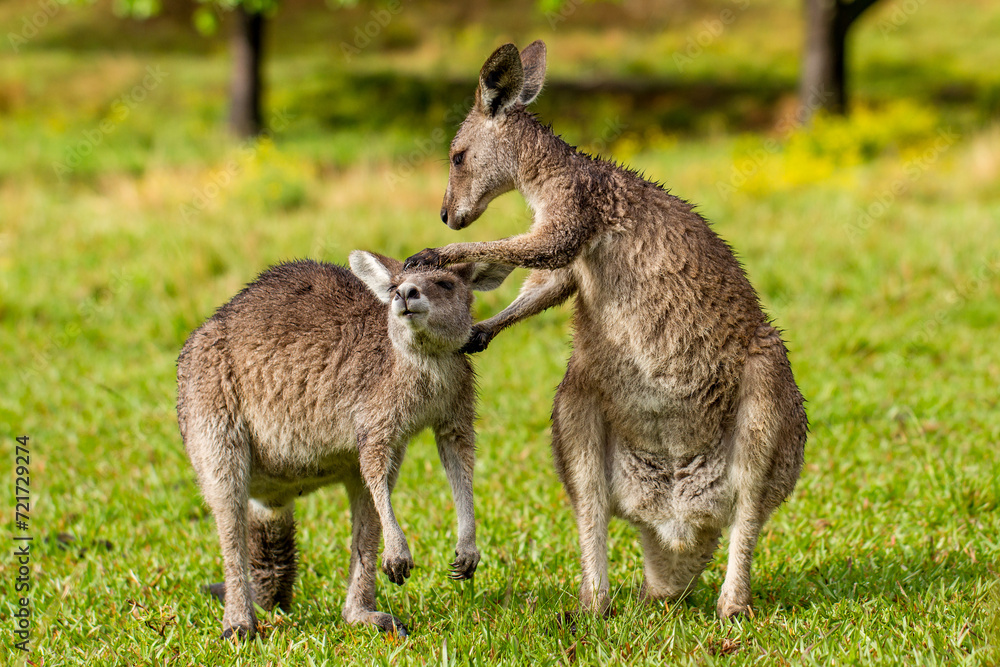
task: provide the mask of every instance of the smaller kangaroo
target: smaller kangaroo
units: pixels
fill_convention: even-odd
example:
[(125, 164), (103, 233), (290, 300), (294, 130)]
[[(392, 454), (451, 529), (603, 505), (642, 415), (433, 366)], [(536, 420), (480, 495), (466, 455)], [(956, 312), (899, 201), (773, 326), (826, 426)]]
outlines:
[(295, 498), (337, 481), (346, 486), (352, 514), (352, 539), (348, 591), (342, 614), (347, 623), (366, 624), (405, 636), (409, 631), (397, 617), (375, 610), (376, 557), (381, 533), (385, 543), (381, 566), (392, 582), (402, 586), (414, 565), (406, 538), (395, 517), (390, 498), (409, 440), (424, 428), (431, 427), (452, 491), (458, 517), (458, 538), (451, 578), (471, 578), (481, 557), (476, 547), (473, 491), (475, 387), (472, 366), (460, 349), (470, 336), (472, 291), (496, 289), (512, 267), (469, 263), (442, 269), (402, 271), (400, 261), (356, 250), (349, 257), (352, 272), (340, 266), (305, 260), (275, 266), (262, 274), (188, 337), (178, 360), (178, 423), (204, 497), (215, 517), (224, 561), (225, 581), (208, 588), (225, 603), (222, 637), (252, 637), (256, 630), (255, 603), (266, 609), (290, 607), (297, 565), (293, 511)]

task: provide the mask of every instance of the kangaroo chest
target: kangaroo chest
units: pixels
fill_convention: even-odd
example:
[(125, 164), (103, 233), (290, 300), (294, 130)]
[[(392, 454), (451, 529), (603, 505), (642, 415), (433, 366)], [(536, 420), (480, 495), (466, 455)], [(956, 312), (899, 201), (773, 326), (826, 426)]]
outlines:
[(642, 450), (667, 454), (677, 457), (693, 456), (718, 442), (731, 415), (737, 396), (740, 372), (737, 365), (725, 359), (709, 360), (686, 349), (686, 343), (662, 335), (635, 341), (628, 335), (601, 328), (594, 330), (578, 325), (574, 343), (574, 362), (600, 397), (603, 414), (608, 426), (622, 441)]
[(735, 404), (746, 353), (744, 337), (750, 317), (730, 312), (760, 313), (756, 303), (742, 304), (742, 294), (731, 293), (731, 286), (706, 269), (690, 269), (698, 263), (673, 254), (657, 236), (639, 240), (626, 233), (609, 232), (594, 240), (571, 266), (578, 288), (575, 318), (574, 365), (584, 373), (600, 395), (608, 424), (623, 440), (638, 449), (681, 457), (693, 456), (718, 443)]

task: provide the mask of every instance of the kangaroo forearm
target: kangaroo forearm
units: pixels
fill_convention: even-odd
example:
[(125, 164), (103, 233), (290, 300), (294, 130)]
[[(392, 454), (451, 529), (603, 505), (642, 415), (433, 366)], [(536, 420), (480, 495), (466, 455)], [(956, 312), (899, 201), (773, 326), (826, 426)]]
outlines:
[(391, 502), (391, 493), (389, 487), (389, 468), (391, 464), (390, 456), (386, 453), (386, 445), (379, 446), (366, 438), (361, 441), (359, 448), (360, 467), (362, 479), (370, 494), (381, 524), (384, 540), (387, 546), (397, 546), (400, 541), (405, 545), (405, 536), (395, 517)]
[(381, 524), (384, 542), (388, 548), (397, 546), (399, 542), (406, 543), (406, 538), (394, 514), (390, 499), (390, 491), (384, 482), (365, 479)]
[(475, 457), (474, 414), (460, 411), (456, 422), (441, 424), (435, 428), (435, 434), (439, 456), (448, 478), (451, 487), (457, 515), (458, 537), (455, 552), (455, 559), (451, 565), (451, 579), (468, 579), (473, 575), (480, 560), (480, 554), (476, 547), (476, 537), (473, 486), (473, 474)]
[(490, 262), (539, 269), (556, 269), (564, 267), (574, 260), (580, 249), (580, 244), (574, 239), (555, 234), (536, 232), (489, 242), (453, 243), (438, 249), (443, 264), (451, 264), (472, 261)]
[(458, 532), (458, 540), (460, 544), (465, 543), (475, 545), (475, 531), (473, 487), (474, 444), (444, 438), (438, 445), (439, 455), (451, 488), (457, 514)]
[(471, 471), (455, 476), (450, 482), (457, 517), (457, 547), (462, 548), (475, 548), (476, 540), (475, 513)]

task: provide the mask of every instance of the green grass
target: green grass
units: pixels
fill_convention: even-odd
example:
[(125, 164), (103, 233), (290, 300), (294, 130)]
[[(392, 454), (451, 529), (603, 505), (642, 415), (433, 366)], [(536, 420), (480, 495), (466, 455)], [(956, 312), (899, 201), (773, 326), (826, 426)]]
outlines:
[[(218, 132), (227, 71), (223, 55), (169, 52), (166, 45), (186, 42), (161, 23), (143, 51), (134, 35), (118, 42), (86, 37), (91, 14), (64, 11), (24, 54), (0, 54), (0, 451), (9, 465), (8, 522), (13, 514), (14, 436), (31, 435), (32, 664), (738, 664), (996, 664), (1000, 659), (1000, 569), (999, 356), (996, 343), (1000, 309), (1000, 126), (995, 122), (995, 6), (971, 1), (965, 14), (927, 3), (887, 40), (879, 34), (876, 14), (857, 33), (858, 113), (851, 121), (820, 121), (812, 130), (790, 127), (726, 97), (714, 120), (668, 123), (624, 98), (595, 95), (581, 108), (572, 85), (547, 89), (539, 113), (572, 141), (597, 148), (602, 126), (618, 117), (625, 126), (610, 142), (610, 151), (695, 203), (739, 253), (769, 312), (784, 330), (812, 425), (801, 482), (761, 535), (754, 570), (755, 618), (725, 623), (713, 615), (726, 564), (722, 548), (687, 604), (645, 607), (637, 603), (642, 558), (636, 534), (625, 522), (612, 523), (611, 555), (616, 617), (583, 621), (575, 635), (556, 624), (557, 614), (573, 608), (578, 575), (573, 515), (551, 465), (548, 441), (550, 403), (570, 349), (569, 307), (549, 311), (508, 331), (476, 360), (481, 392), (476, 490), (481, 565), (473, 582), (455, 583), (445, 577), (456, 531), (450, 493), (428, 433), (412, 443), (393, 501), (419, 568), (403, 588), (378, 580), (379, 605), (410, 623), (412, 638), (398, 642), (342, 622), (350, 539), (347, 499), (338, 488), (321, 491), (299, 503), (301, 571), (292, 612), (261, 615), (267, 629), (259, 641), (241, 647), (220, 641), (222, 608), (197, 590), (222, 575), (213, 519), (201, 500), (175, 424), (174, 360), (187, 334), (269, 263), (305, 256), (344, 263), (349, 250), (368, 247), (400, 258), (426, 246), (503, 237), (525, 229), (529, 213), (516, 193), (500, 198), (469, 231), (452, 233), (436, 220), (446, 178), (445, 147), (454, 125), (443, 116), (471, 90), (434, 80), (435, 68), (467, 81), (498, 38), (548, 38), (555, 79), (572, 82), (579, 71), (668, 78), (669, 47), (726, 4), (691, 7), (662, 34), (597, 30), (585, 13), (551, 31), (544, 18), (462, 30), (450, 38), (463, 57), (444, 59), (432, 38), (403, 50), (374, 48), (352, 69), (337, 67), (335, 43), (322, 50), (318, 33), (273, 58), (271, 109), (291, 111), (287, 127), (250, 153)], [(713, 72), (785, 88), (794, 84), (795, 35), (780, 31), (762, 48), (761, 31), (772, 19), (794, 27), (797, 5), (785, 1), (752, 6), (686, 75), (713, 86)], [(60, 181), (51, 166), (78, 147), (152, 63), (171, 74)], [(0, 664), (26, 659), (13, 650), (16, 563), (0, 558)], [(495, 313), (517, 293), (520, 271), (498, 291), (480, 296), (477, 317)], [(974, 93), (939, 104), (929, 92), (954, 76)], [(417, 14), (406, 14), (419, 35), (431, 30)], [(408, 67), (397, 88), (385, 73)], [(422, 99), (422, 81), (441, 98)], [(903, 47), (927, 43), (927, 57)], [(21, 15), (7, 4), (4, 20)]]

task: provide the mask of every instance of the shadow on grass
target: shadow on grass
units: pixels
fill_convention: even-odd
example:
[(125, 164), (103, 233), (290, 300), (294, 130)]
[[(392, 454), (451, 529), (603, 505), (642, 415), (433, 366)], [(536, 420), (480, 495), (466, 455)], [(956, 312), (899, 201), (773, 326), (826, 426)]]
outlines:
[[(547, 642), (561, 641), (567, 645), (578, 640), (597, 644), (610, 642), (617, 647), (623, 641), (662, 648), (665, 638), (692, 623), (695, 634), (681, 643), (691, 650), (705, 641), (706, 650), (726, 652), (724, 646), (703, 633), (706, 628), (716, 627), (715, 605), (719, 586), (701, 583), (683, 603), (642, 605), (635, 581), (626, 582), (613, 591), (613, 612), (609, 619), (575, 615), (577, 604), (575, 581), (567, 585), (542, 581), (535, 585), (526, 577), (477, 589), (458, 583), (452, 594), (436, 599), (412, 598), (409, 609), (393, 609), (380, 576), (376, 608), (398, 615), (410, 628), (413, 640), (439, 635), (464, 636), (470, 642), (481, 635), (469, 631), (485, 624), (501, 638), (536, 636)], [(932, 554), (926, 551), (895, 559), (892, 554), (855, 559), (832, 560), (818, 567), (775, 573), (755, 585), (754, 605), (757, 615), (765, 616), (832, 605), (841, 601), (881, 599), (883, 604), (920, 607), (920, 599), (943, 578), (959, 587), (990, 576), (988, 568), (955, 552)], [(321, 601), (315, 598), (306, 602), (298, 590), (299, 599), (286, 619), (274, 625), (297, 634), (328, 633), (333, 641), (343, 641), (352, 636), (377, 635), (374, 630), (349, 626), (340, 618), (341, 592)]]
[[(956, 551), (935, 551), (925, 547), (904, 555), (896, 552), (831, 559), (819, 566), (797, 569), (794, 565), (784, 566), (764, 577), (757, 573), (753, 585), (753, 604), (758, 612), (803, 610), (845, 601), (881, 599), (891, 604), (904, 605), (915, 603), (932, 591), (938, 591), (942, 585), (959, 590), (967, 590), (977, 582), (992, 581), (994, 576), (987, 563), (973, 561), (967, 554)], [(532, 587), (522, 580), (513, 587), (495, 587), (482, 594), (480, 603), (496, 609), (511, 609), (519, 613), (532, 613), (538, 610), (551, 610), (553, 615), (577, 610), (577, 573), (574, 569), (572, 580), (565, 586), (546, 584)], [(718, 577), (706, 582), (704, 574), (687, 598), (679, 603), (665, 605), (681, 612), (696, 612), (713, 619), (721, 584)], [(639, 581), (621, 581), (612, 591), (612, 607), (630, 614), (632, 609), (641, 608)], [(662, 609), (663, 602), (653, 604)]]

